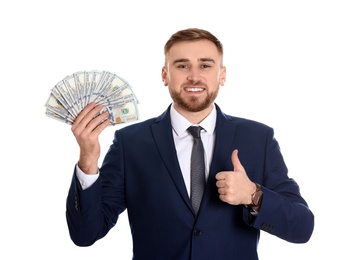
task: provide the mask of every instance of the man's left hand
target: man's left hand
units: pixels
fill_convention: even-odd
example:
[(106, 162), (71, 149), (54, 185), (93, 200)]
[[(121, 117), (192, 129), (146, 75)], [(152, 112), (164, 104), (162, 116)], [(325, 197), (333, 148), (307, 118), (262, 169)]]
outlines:
[(238, 157), (238, 150), (233, 150), (231, 158), (234, 170), (232, 171), (223, 171), (216, 174), (216, 178), (217, 180), (216, 185), (218, 188), (219, 197), (222, 201), (232, 205), (238, 205), (242, 204), (247, 205), (251, 203), (252, 201), (251, 195), (255, 192), (256, 188), (255, 183), (252, 182), (248, 177), (245, 170)]

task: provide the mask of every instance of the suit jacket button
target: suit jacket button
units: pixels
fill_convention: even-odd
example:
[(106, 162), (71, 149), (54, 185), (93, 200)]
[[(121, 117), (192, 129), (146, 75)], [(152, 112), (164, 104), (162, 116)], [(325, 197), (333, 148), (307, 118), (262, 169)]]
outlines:
[(74, 201), (74, 206), (77, 212), (78, 210), (79, 212), (79, 203), (78, 198), (79, 197), (75, 196)]
[(200, 233), (202, 233), (200, 229), (194, 229), (194, 235), (198, 236), (202, 234)]

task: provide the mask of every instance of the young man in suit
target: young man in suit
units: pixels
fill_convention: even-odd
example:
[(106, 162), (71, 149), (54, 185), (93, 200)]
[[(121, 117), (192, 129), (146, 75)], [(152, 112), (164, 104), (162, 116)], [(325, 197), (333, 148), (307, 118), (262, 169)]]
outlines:
[[(100, 148), (98, 137), (109, 123), (106, 112), (97, 116), (102, 106), (91, 103), (81, 112), (72, 126), (72, 131), (80, 147), (79, 161), (76, 165), (67, 200), (67, 220), (71, 238), (78, 246), (87, 246), (104, 237), (117, 221), (119, 214), (127, 209), (133, 240), (133, 259), (177, 260), (218, 259), (230, 260), (243, 259), (258, 259), (257, 246), (261, 230), (293, 243), (305, 243), (310, 239), (314, 226), (314, 216), (300, 193), (298, 184), (290, 178), (272, 128), (261, 123), (224, 114), (215, 102), (220, 86), (225, 85), (226, 69), (223, 63), (223, 47), (219, 40), (208, 31), (194, 28), (177, 31), (165, 44), (165, 63), (162, 69), (162, 79), (172, 98), (172, 103), (164, 113), (157, 117), (117, 130), (112, 144), (103, 161), (102, 167), (98, 167)], [(203, 175), (198, 193), (193, 185), (198, 181), (191, 179), (191, 171), (199, 163), (191, 161), (192, 148), (197, 144), (203, 145), (203, 164), (200, 168)], [(189, 126), (200, 126), (200, 137), (192, 137)]]

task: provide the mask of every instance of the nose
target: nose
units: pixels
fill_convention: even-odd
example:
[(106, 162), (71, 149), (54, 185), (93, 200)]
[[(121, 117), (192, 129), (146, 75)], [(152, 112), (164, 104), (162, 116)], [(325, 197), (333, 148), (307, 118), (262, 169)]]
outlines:
[(201, 75), (199, 69), (195, 68), (191, 68), (189, 71), (187, 78), (187, 80), (195, 83), (200, 81), (201, 79)]

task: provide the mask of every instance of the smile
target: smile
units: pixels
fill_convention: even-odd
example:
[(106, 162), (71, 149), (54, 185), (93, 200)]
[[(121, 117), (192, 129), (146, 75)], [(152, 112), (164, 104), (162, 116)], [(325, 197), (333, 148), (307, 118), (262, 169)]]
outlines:
[(204, 88), (196, 87), (194, 88), (185, 88), (186, 91), (191, 92), (200, 92), (204, 90)]

